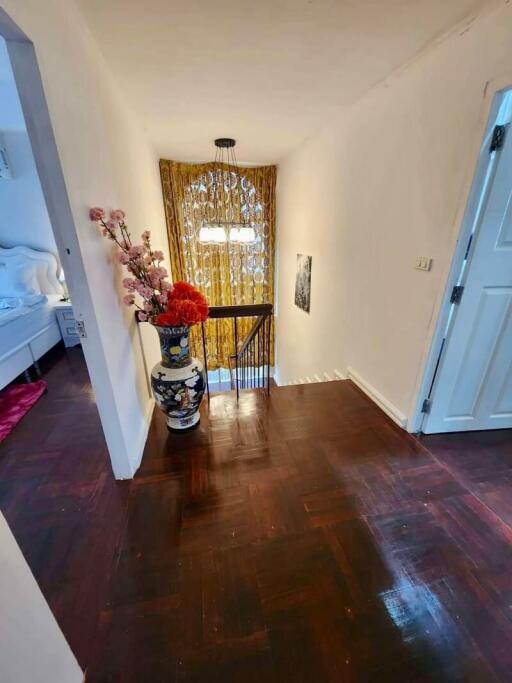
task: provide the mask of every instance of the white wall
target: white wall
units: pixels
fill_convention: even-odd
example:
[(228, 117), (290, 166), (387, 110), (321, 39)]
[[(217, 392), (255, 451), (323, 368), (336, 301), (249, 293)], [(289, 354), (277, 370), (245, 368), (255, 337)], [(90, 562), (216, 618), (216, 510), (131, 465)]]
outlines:
[(52, 614), (3, 516), (0, 514), (0, 662), (0, 680), (5, 683), (82, 683), (83, 674)]
[[(140, 347), (135, 328), (132, 309), (124, 309), (120, 303), (122, 275), (113, 269), (110, 245), (88, 219), (88, 208), (93, 205), (125, 209), (135, 236), (150, 226), (155, 234), (155, 243), (165, 249), (166, 237), (157, 158), (145, 142), (144, 129), (130, 114), (130, 104), (118, 90), (84, 21), (73, 1), (47, 0), (42, 13), (39, 0), (4, 0), (3, 5), (6, 12), (34, 43), (82, 257), (88, 282), (69, 282), (76, 314), (84, 317), (91, 338), (84, 340), (84, 347), (116, 476), (120, 478), (132, 476), (139, 463), (145, 439), (152, 403), (148, 395)], [(72, 260), (60, 249), (67, 278), (73, 277)], [(66, 237), (61, 235), (61, 243), (66, 248)]]
[[(283, 381), (337, 367), (343, 370), (350, 366), (405, 415), (410, 417), (460, 225), (461, 210), (467, 197), (493, 89), (512, 82), (512, 6), (503, 1), (499, 9), (482, 16), (466, 29), (457, 31), (417, 61), (375, 88), (281, 163), (278, 175), (278, 284), (277, 357), (280, 376)], [(295, 252), (312, 253), (312, 304), (309, 316), (293, 306)], [(416, 254), (434, 258), (433, 271), (426, 273), (412, 269)]]
[(3, 133), (13, 171), (13, 180), (0, 180), (0, 245), (6, 247), (22, 245), (51, 252), (57, 257), (57, 250), (54, 236), (35, 163), (8, 57), (5, 42), (0, 36), (0, 133)]

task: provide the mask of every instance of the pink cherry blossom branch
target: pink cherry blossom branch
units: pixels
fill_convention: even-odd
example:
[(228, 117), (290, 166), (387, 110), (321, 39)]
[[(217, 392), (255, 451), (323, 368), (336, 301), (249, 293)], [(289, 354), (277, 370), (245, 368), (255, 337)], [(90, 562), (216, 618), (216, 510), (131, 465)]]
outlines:
[[(119, 249), (118, 259), (135, 278), (125, 278), (122, 285), (130, 292), (122, 298), (126, 305), (135, 305), (139, 312), (139, 319), (146, 319), (149, 314), (155, 315), (166, 310), (167, 295), (172, 286), (166, 281), (167, 271), (161, 265), (164, 257), (161, 251), (151, 249), (150, 233), (147, 229), (142, 235), (142, 245), (133, 245), (128, 227), (125, 221), (125, 213), (121, 210), (114, 210), (110, 212), (110, 220), (105, 220), (105, 211), (98, 207), (90, 209), (89, 215), (91, 220), (101, 225), (103, 234), (114, 242)], [(136, 303), (135, 293), (139, 294), (145, 303), (143, 308)], [(119, 239), (117, 233), (118, 228), (120, 232)]]

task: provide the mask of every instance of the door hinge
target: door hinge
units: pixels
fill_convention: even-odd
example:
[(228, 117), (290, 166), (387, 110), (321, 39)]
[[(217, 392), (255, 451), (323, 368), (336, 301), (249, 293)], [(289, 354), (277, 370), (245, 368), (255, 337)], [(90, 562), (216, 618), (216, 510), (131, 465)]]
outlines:
[(85, 326), (85, 322), (82, 320), (77, 320), (75, 321), (76, 325), (76, 329), (79, 337), (83, 338), (87, 338), (87, 335)]
[(494, 128), (491, 140), (489, 151), (491, 153), (495, 151), (499, 150), (504, 146), (504, 142), (506, 130), (506, 125), (496, 125)]
[(450, 303), (455, 304), (459, 304), (461, 300), (463, 294), (464, 288), (464, 286), (454, 286), (451, 294)]
[(430, 413), (432, 402), (432, 400), (428, 398), (423, 401), (421, 412), (425, 414), (426, 414)]

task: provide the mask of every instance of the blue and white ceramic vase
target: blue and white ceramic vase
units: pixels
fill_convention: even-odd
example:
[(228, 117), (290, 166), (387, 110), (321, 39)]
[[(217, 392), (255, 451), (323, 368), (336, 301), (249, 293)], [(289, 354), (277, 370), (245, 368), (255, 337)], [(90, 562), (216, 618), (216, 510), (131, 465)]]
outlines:
[(198, 359), (191, 357), (189, 347), (189, 327), (167, 327), (154, 325), (159, 335), (162, 360), (154, 366), (151, 375), (151, 386), (156, 401), (160, 409), (165, 413), (168, 427), (173, 430), (185, 430), (193, 427), (199, 423), (200, 417), (199, 409), (205, 390), (205, 374), (203, 365)]

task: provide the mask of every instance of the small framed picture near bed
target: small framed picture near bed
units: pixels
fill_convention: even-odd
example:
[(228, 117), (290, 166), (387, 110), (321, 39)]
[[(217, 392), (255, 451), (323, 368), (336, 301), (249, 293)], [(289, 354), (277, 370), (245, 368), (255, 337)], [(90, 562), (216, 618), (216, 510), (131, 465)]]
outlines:
[(295, 290), (295, 305), (306, 312), (310, 313), (311, 287), (311, 279), (312, 257), (307, 255), (297, 254), (297, 256)]

